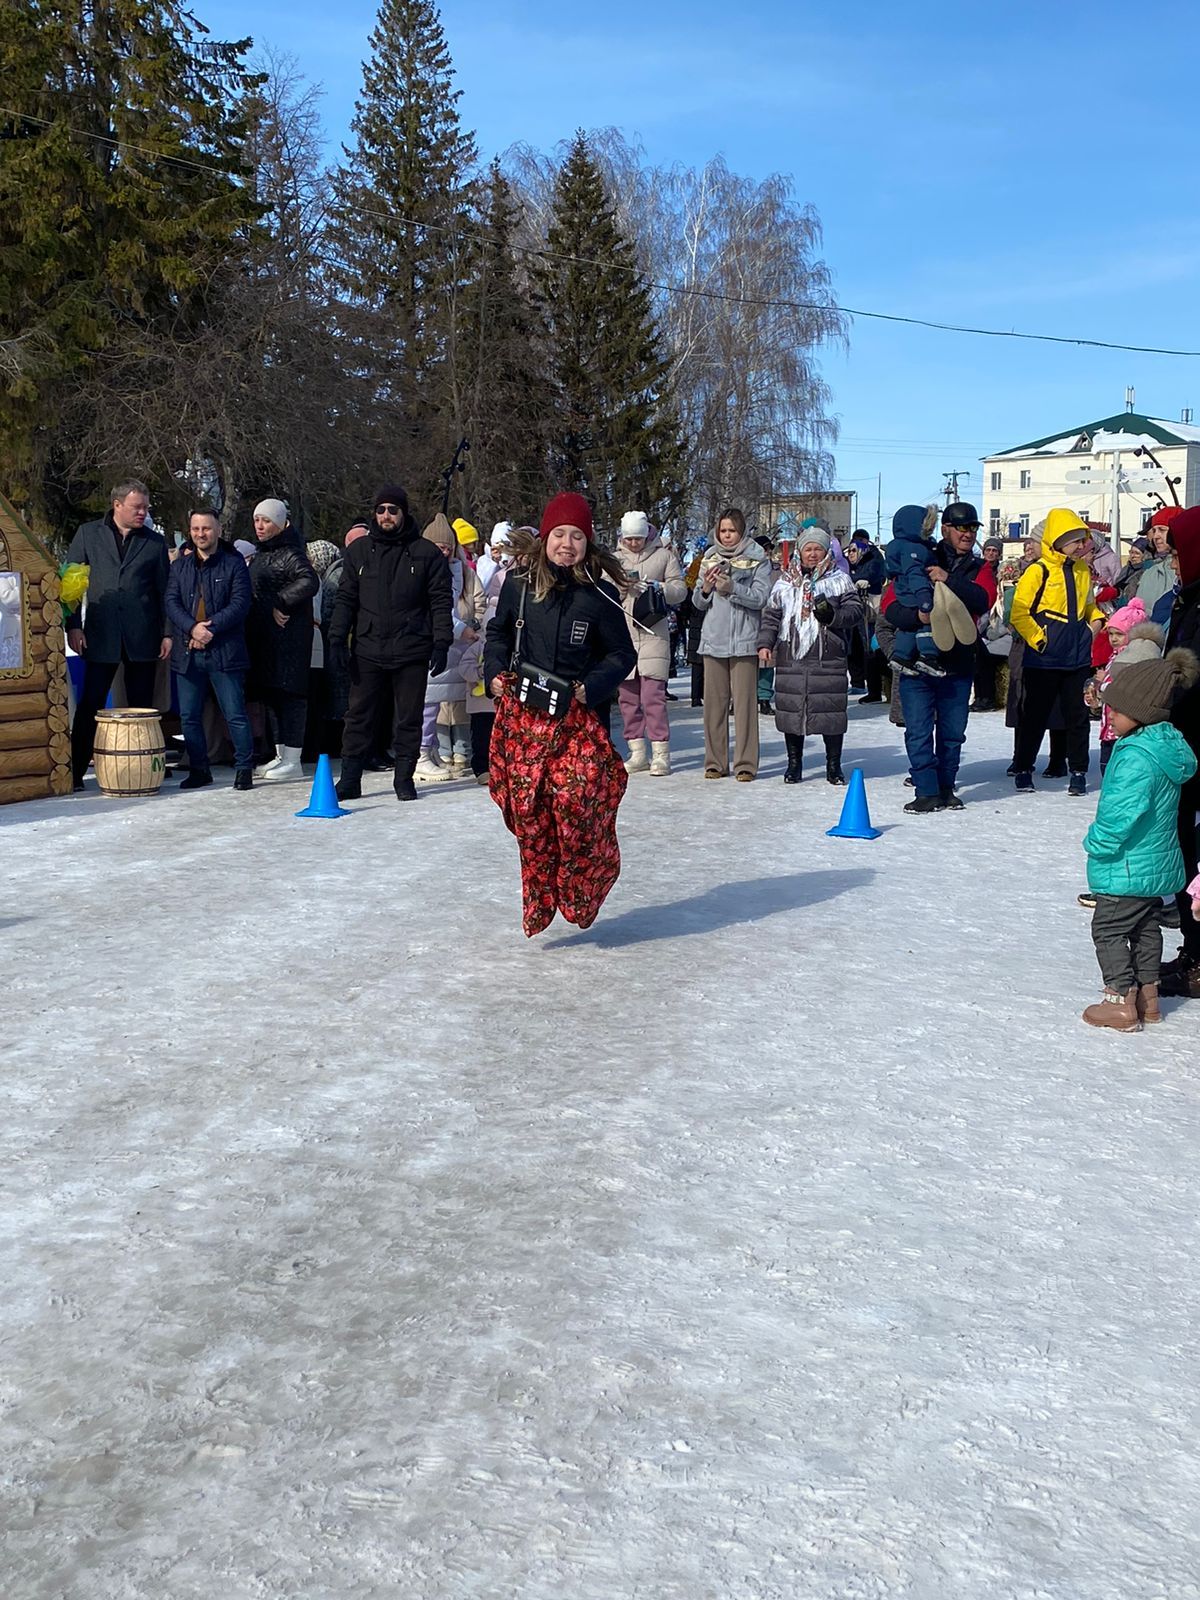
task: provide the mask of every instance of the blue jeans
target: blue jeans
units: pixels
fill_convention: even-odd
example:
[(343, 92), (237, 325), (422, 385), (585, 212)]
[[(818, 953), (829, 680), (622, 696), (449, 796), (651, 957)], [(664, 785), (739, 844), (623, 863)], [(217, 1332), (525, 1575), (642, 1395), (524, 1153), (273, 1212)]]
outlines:
[(905, 744), (915, 789), (918, 797), (933, 796), (952, 788), (957, 776), (967, 725), (972, 676), (948, 675), (940, 679), (923, 675), (919, 677), (900, 677), (900, 699), (905, 721)]
[(186, 671), (175, 675), (178, 692), (182, 728), (190, 766), (193, 771), (208, 771), (210, 766), (203, 722), (203, 713), (210, 684), (226, 721), (235, 752), (235, 765), (238, 771), (253, 769), (253, 736), (245, 706), (244, 673), (210, 670), (202, 651), (190, 652)]

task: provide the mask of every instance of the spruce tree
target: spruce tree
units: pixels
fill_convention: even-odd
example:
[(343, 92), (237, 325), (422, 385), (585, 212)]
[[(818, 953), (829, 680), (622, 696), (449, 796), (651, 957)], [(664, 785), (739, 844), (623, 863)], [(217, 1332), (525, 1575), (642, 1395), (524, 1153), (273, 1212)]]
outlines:
[(468, 510), (493, 521), (505, 516), (519, 522), (535, 521), (549, 485), (548, 464), (551, 413), (544, 341), (513, 246), (520, 215), (511, 186), (496, 160), (488, 173), (486, 215), (475, 237), (471, 277), (463, 293), (452, 362), (462, 387), (459, 408), (462, 430), (472, 441), (465, 471)]
[(63, 400), (83, 401), (115, 334), (151, 341), (168, 333), (179, 347), (204, 319), (209, 280), (214, 268), (239, 252), (253, 227), (257, 207), (241, 178), (242, 125), (237, 104), (258, 79), (243, 64), (249, 40), (217, 43), (177, 0), (84, 0), (65, 6), (44, 0), (0, 6), (0, 70), (7, 105), (16, 113), (0, 130), (0, 468), (8, 487), (44, 518), (56, 523), (103, 490), (102, 474), (138, 468), (139, 462), (96, 462), (93, 481), (65, 482), (71, 443), (59, 431)]
[(666, 392), (668, 369), (647, 286), (637, 264), (634, 249), (619, 227), (614, 207), (584, 133), (578, 133), (556, 180), (546, 251), (535, 275), (548, 331), (558, 414), (551, 444), (552, 470), (559, 486), (580, 490), (592, 499), (598, 525), (611, 530), (625, 509), (638, 508), (663, 521), (678, 503), (681, 448), (677, 425)]
[(335, 176), (328, 240), (333, 254), (332, 281), (345, 306), (343, 329), (357, 369), (375, 377), (374, 400), (394, 437), (393, 417), (401, 418), (408, 444), (398, 465), (414, 479), (414, 492), (431, 494), (437, 470), (453, 442), (447, 391), (447, 327), (452, 305), (467, 276), (467, 229), (475, 155), (474, 139), (460, 127), (452, 65), (437, 9), (431, 0), (383, 0), (370, 40), (371, 50), (352, 126), (354, 140)]

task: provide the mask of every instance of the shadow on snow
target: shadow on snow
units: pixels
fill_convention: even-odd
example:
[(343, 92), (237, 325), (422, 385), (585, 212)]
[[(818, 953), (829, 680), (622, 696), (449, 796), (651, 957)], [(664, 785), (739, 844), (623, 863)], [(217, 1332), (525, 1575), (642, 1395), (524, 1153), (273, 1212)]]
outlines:
[(776, 914), (816, 904), (869, 885), (876, 874), (870, 868), (839, 870), (819, 870), (717, 885), (693, 896), (665, 905), (644, 906), (625, 911), (584, 931), (550, 941), (542, 947), (549, 950), (586, 946), (617, 948), (667, 939), (689, 937), (738, 924), (758, 922)]

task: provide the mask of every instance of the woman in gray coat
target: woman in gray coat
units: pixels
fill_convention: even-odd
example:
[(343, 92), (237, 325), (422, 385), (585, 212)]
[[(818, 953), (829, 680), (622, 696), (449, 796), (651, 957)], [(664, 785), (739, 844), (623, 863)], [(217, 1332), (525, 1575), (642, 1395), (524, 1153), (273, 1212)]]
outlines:
[(824, 737), (827, 781), (838, 786), (845, 783), (841, 765), (843, 739), (848, 726), (848, 643), (863, 626), (863, 605), (850, 578), (833, 564), (830, 534), (817, 526), (804, 530), (800, 551), (775, 584), (763, 615), (757, 641), (761, 665), (775, 664), (776, 725), (785, 736), (788, 759), (784, 783), (801, 782), (804, 739), (810, 734)]
[(745, 533), (745, 517), (736, 507), (722, 512), (713, 544), (703, 555), (691, 601), (703, 618), (699, 652), (704, 662), (705, 778), (720, 779), (729, 773), (728, 720), (732, 708), (735, 732), (734, 770), (737, 781), (750, 782), (756, 777), (759, 761), (756, 640), (763, 610), (773, 584), (770, 563), (763, 549)]

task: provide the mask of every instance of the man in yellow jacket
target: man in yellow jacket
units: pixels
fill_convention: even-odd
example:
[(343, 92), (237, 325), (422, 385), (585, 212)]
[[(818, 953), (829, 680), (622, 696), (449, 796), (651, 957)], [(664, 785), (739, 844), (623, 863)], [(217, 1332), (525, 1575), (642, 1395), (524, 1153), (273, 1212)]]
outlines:
[(1095, 601), (1090, 570), (1080, 557), (1090, 530), (1073, 510), (1056, 508), (1047, 513), (1039, 557), (1022, 574), (1014, 592), (1010, 621), (1027, 646), (1023, 662), (1023, 691), (1016, 734), (1015, 779), (1017, 791), (1030, 792), (1034, 788), (1032, 770), (1053, 711), (1058, 706), (1066, 729), (1070, 795), (1086, 795), (1091, 723), (1083, 692), (1092, 671), (1092, 640), (1103, 625), (1104, 615)]

